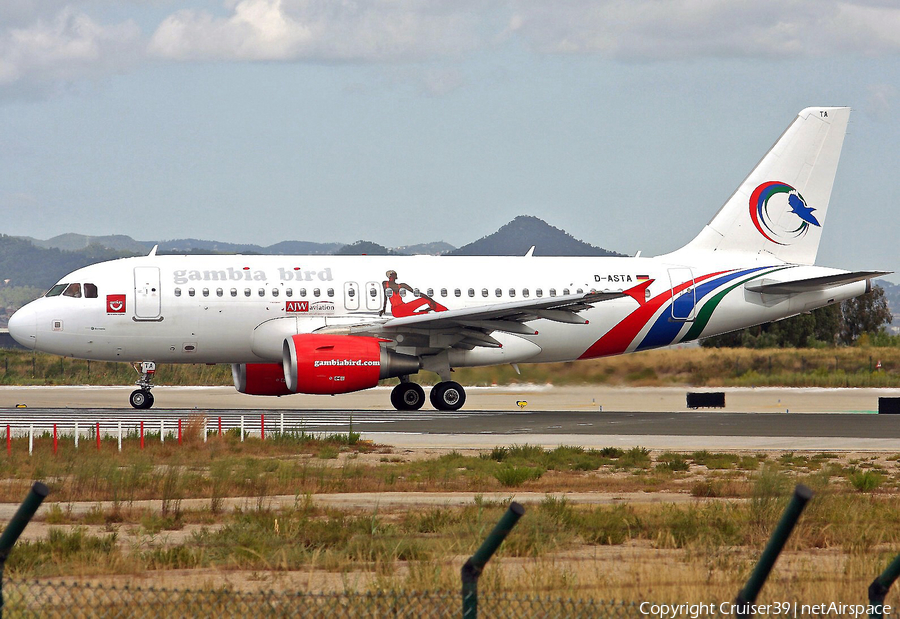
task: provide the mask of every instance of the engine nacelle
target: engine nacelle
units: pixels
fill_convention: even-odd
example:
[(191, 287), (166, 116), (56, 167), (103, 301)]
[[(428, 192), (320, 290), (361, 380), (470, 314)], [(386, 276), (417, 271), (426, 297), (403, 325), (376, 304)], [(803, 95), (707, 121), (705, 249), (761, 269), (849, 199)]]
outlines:
[(292, 394), (286, 384), (283, 365), (275, 363), (259, 364), (232, 364), (232, 371), (235, 388), (238, 392), (251, 395), (279, 396)]
[(340, 394), (374, 387), (380, 379), (415, 373), (421, 368), (417, 357), (399, 354), (386, 348), (378, 338), (343, 335), (301, 334), (285, 338), (283, 346), (283, 372), (287, 389), (294, 393), (321, 394)]

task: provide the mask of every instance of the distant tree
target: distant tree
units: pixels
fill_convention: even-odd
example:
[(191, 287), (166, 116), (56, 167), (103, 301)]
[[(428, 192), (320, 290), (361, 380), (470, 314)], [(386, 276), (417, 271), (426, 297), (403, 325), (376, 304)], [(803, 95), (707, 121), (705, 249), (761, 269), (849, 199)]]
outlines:
[(888, 306), (882, 287), (875, 285), (870, 292), (861, 296), (845, 301), (842, 305), (843, 320), (840, 332), (840, 338), (841, 342), (848, 345), (854, 343), (863, 333), (877, 334), (884, 326), (892, 321), (893, 317)]

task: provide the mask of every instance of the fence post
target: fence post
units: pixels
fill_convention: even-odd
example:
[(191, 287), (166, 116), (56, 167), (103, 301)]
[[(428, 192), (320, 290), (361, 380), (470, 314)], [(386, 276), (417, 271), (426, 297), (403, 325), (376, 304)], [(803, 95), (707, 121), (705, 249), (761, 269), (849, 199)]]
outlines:
[(160, 437), (161, 443), (164, 443), (164, 419), (160, 419)]
[(96, 440), (97, 450), (99, 451), (101, 448), (100, 424), (101, 423), (97, 422), (96, 421)]
[(206, 443), (208, 439), (208, 422), (207, 418), (204, 417), (203, 424), (203, 442)]
[(2, 616), (3, 604), (2, 586), (3, 574), (3, 568), (12, 548), (31, 519), (49, 492), (47, 486), (41, 482), (35, 482), (28, 494), (0, 536), (0, 616)]
[(244, 442), (244, 415), (240, 415), (240, 442)]
[(178, 420), (178, 433), (177, 437), (179, 446), (180, 445), (182, 445), (182, 420), (180, 417)]
[(900, 574), (900, 555), (898, 555), (884, 571), (877, 577), (873, 581), (870, 585), (868, 591), (870, 605), (873, 607), (873, 612), (869, 614), (870, 619), (882, 619), (884, 615), (884, 602), (887, 594), (891, 586)]
[(11, 431), (9, 423), (6, 427), (6, 435), (7, 451), (8, 455), (11, 455)]
[(478, 614), (478, 601), (477, 590), (478, 580), (486, 564), (490, 559), (525, 512), (524, 507), (516, 502), (512, 502), (506, 512), (476, 552), (466, 561), (461, 570), (463, 619), (476, 619)]
[(33, 424), (29, 424), (29, 455), (32, 455), (33, 449), (33, 442), (34, 428)]
[(118, 434), (118, 451), (121, 452), (122, 450), (122, 422), (118, 420), (118, 428), (117, 426)]
[(281, 411), (280, 416), (279, 432), (282, 436), (284, 433), (284, 413), (282, 412)]
[(78, 421), (76, 420), (74, 423), (74, 446), (76, 450), (78, 449), (79, 437)]
[(218, 436), (222, 438), (222, 419), (220, 415), (218, 418)]
[(813, 495), (813, 490), (799, 483), (795, 488), (793, 495), (759, 560), (745, 586), (738, 594), (735, 601), (735, 614), (740, 619), (748, 618), (754, 616), (750, 611), (778, 556), (786, 543), (804, 508)]
[(140, 449), (143, 450), (144, 448), (144, 421), (140, 421)]
[(53, 453), (57, 455), (58, 447), (58, 443), (57, 424), (53, 423)]
[(261, 414), (260, 428), (261, 434), (261, 440), (264, 441), (265, 439), (265, 418), (264, 414)]

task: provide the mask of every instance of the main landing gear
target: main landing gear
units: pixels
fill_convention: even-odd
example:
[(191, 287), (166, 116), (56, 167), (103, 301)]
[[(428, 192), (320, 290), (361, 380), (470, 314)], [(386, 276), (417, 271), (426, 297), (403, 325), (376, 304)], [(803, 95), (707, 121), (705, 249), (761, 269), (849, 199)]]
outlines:
[(154, 399), (150, 391), (152, 387), (152, 379), (156, 369), (155, 362), (149, 361), (139, 363), (135, 363), (133, 367), (141, 376), (139, 380), (135, 383), (139, 388), (131, 393), (129, 400), (133, 408), (138, 409), (148, 409), (152, 407), (154, 403)]
[[(430, 393), (430, 402), (436, 409), (444, 411), (456, 411), (462, 407), (466, 399), (464, 388), (455, 381), (444, 381), (433, 386)], [(391, 394), (391, 403), (398, 410), (409, 411), (421, 409), (425, 401), (425, 393), (420, 385), (401, 379), (401, 383), (394, 388)]]

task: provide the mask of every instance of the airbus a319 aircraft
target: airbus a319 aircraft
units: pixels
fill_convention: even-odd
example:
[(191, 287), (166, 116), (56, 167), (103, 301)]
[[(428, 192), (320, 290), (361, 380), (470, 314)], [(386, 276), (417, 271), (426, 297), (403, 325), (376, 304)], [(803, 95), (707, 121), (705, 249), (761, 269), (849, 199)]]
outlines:
[(629, 353), (694, 340), (785, 318), (869, 292), (872, 278), (886, 273), (873, 271), (851, 272), (814, 265), (850, 112), (849, 108), (817, 107), (804, 109), (699, 235), (679, 250), (656, 257), (573, 258), (521, 256), (517, 257), (353, 256), (157, 256), (155, 249), (147, 256), (108, 261), (75, 271), (13, 315), (8, 326), (15, 340), (29, 348), (74, 358), (132, 362), (141, 374), (129, 403), (136, 408), (150, 408), (154, 400), (150, 391), (156, 363), (230, 363), (237, 391), (250, 395), (340, 394), (374, 387), (383, 378), (400, 377), (390, 399), (398, 410), (418, 410), (425, 402), (424, 390), (410, 378), (422, 369), (437, 373), (441, 381), (430, 390), (430, 403), (439, 410), (458, 410), (466, 400), (465, 389), (451, 378), (454, 367), (569, 361)]

